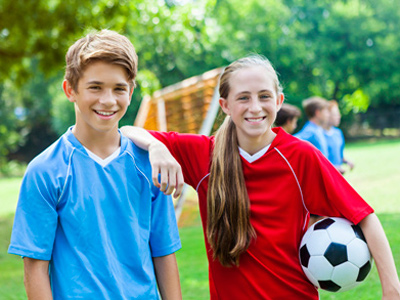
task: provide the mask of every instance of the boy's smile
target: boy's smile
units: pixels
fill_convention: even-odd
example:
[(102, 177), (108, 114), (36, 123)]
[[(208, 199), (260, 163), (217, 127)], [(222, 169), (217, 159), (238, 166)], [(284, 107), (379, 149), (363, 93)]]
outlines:
[(94, 136), (106, 133), (117, 133), (118, 123), (125, 113), (129, 105), (133, 89), (130, 88), (127, 75), (125, 69), (121, 66), (101, 61), (90, 63), (84, 70), (83, 74), (78, 83), (77, 91), (74, 91), (68, 82), (64, 82), (64, 89), (69, 100), (75, 103), (76, 119), (76, 123), (74, 129), (75, 133)]

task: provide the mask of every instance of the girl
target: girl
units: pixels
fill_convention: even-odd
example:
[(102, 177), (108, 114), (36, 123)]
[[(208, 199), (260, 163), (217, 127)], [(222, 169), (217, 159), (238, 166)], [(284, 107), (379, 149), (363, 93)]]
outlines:
[(180, 182), (179, 171), (173, 170), (170, 174), (166, 168), (164, 147), (157, 140), (163, 142), (182, 168), (185, 182), (195, 188), (199, 196), (199, 203), (209, 264), (209, 279), (211, 299), (318, 299), (318, 292), (305, 276), (301, 268), (298, 255), (300, 241), (306, 229), (310, 214), (343, 217), (361, 225), (368, 242), (379, 272), (383, 290), (383, 299), (400, 299), (400, 286), (390, 248), (382, 228), (372, 209), (352, 188), (319, 151), (311, 145), (291, 136), (279, 128), (271, 128), (284, 97), (276, 72), (267, 59), (259, 56), (250, 56), (235, 61), (224, 70), (220, 80), (220, 105), (227, 117), (214, 137), (189, 134), (154, 132), (150, 134), (139, 128), (123, 128), (123, 132), (140, 146), (149, 150), (154, 167), (153, 176), (155, 182), (160, 169), (163, 184), (161, 190), (166, 190), (166, 184), (169, 180), (169, 190)]

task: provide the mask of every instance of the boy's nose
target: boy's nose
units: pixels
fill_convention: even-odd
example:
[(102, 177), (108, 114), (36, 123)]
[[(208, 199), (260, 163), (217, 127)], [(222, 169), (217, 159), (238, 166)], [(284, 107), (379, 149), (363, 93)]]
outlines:
[(105, 90), (102, 94), (99, 100), (100, 102), (101, 103), (105, 105), (114, 105), (116, 102), (115, 96), (114, 95), (112, 91), (113, 90)]

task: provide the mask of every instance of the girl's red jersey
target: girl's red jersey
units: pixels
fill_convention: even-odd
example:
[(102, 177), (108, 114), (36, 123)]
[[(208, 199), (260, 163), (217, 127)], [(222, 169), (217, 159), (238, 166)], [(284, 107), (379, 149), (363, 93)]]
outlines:
[[(256, 232), (257, 236), (248, 249), (241, 257), (239, 267), (223, 267), (219, 262), (214, 260), (206, 238), (205, 241), (209, 264), (209, 278), (211, 299), (262, 299), (303, 300), (318, 299), (318, 293), (315, 287), (308, 281), (301, 268), (298, 252), (301, 239), (307, 228), (310, 213), (323, 216), (344, 217), (356, 224), (374, 210), (365, 202), (327, 159), (315, 147), (288, 134), (279, 128), (273, 130), (277, 135), (266, 153), (251, 164), (242, 157), (243, 170), (250, 202), (251, 222)], [(207, 220), (207, 193), (210, 162), (215, 138), (200, 135), (157, 132), (150, 132), (157, 138), (163, 142), (182, 166), (185, 182), (197, 190), (204, 233)]]

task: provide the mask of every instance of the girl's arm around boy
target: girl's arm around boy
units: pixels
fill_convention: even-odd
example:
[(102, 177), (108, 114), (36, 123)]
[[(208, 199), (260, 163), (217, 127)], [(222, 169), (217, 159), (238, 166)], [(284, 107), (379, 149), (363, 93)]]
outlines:
[[(167, 195), (173, 194), (172, 193), (175, 188), (174, 198), (180, 197), (184, 184), (184, 180), (181, 167), (179, 163), (175, 159), (164, 144), (158, 140), (143, 128), (130, 126), (125, 126), (121, 128), (122, 133), (130, 138), (134, 138), (134, 143), (139, 147), (149, 152), (149, 157), (152, 168), (152, 179), (154, 185)], [(158, 179), (160, 174), (160, 180)]]

